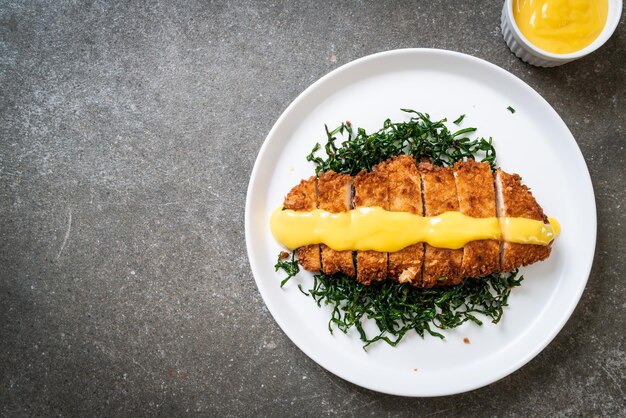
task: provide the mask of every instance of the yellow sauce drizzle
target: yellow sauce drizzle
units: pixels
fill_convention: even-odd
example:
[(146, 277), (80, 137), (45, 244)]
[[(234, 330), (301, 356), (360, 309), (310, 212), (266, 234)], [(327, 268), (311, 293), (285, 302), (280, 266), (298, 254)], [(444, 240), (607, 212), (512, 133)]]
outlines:
[(455, 249), (461, 248), (471, 241), (487, 239), (503, 240), (516, 243), (547, 245), (559, 234), (560, 228), (556, 219), (550, 218), (550, 224), (545, 224), (541, 221), (522, 218), (473, 218), (458, 212), (448, 212), (432, 217), (426, 217), (406, 212), (391, 212), (378, 207), (361, 207), (341, 213), (332, 213), (318, 209), (307, 212), (277, 209), (272, 214), (270, 220), (270, 228), (275, 239), (290, 250), (307, 245), (323, 243), (335, 250), (371, 250), (383, 252), (394, 252), (418, 242), (425, 242), (436, 247)]
[(583, 49), (594, 41), (602, 31), (606, 23), (608, 14), (608, 0), (513, 0), (513, 14), (518, 27), (522, 33), (532, 44), (545, 51), (560, 54), (570, 53)]

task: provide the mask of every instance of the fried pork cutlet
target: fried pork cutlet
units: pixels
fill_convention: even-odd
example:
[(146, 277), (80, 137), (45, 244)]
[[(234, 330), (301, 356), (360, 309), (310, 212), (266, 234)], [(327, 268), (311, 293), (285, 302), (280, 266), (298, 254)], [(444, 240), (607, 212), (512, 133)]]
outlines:
[[(454, 176), (452, 170), (425, 162), (421, 162), (418, 167), (421, 177), (425, 216), (436, 216), (449, 211), (459, 211), (459, 207)], [(423, 286), (428, 288), (439, 284), (448, 285), (460, 283), (463, 278), (462, 269), (463, 249), (456, 250), (434, 247), (425, 243), (423, 278)]]
[[(351, 209), (352, 192), (352, 177), (348, 175), (335, 173), (334, 170), (319, 174), (318, 183), (318, 194), (319, 208), (332, 213), (337, 213), (347, 211)], [(355, 267), (351, 250), (343, 251), (336, 251), (321, 243), (321, 258), (323, 271), (328, 274), (333, 274), (341, 272), (351, 276), (355, 276)]]
[[(389, 210), (392, 211), (413, 213), (423, 216), (423, 208), (421, 192), (421, 182), (414, 158), (407, 155), (401, 155), (390, 159), (378, 165), (375, 170), (386, 173), (388, 177)], [(419, 243), (407, 247), (399, 251), (388, 254), (388, 276), (401, 283), (410, 283), (417, 286), (421, 285), (423, 256), (424, 256), (424, 243)]]
[[(464, 214), (476, 218), (488, 218), (496, 216), (496, 206), (493, 174), (489, 164), (469, 160), (465, 162), (458, 162), (453, 166), (460, 211)], [(463, 249), (463, 255), (462, 268), (464, 277), (481, 277), (499, 271), (500, 265), (500, 245), (498, 240), (480, 240), (467, 243)]]
[[(542, 221), (548, 224), (548, 219), (541, 208), (538, 204), (527, 186), (521, 184), (521, 177), (516, 174), (508, 174), (498, 169), (495, 176), (496, 192), (496, 196), (498, 200), (498, 217), (518, 217), (532, 219)], [(551, 250), (551, 245), (543, 245), (521, 244), (506, 242), (503, 241), (500, 254), (502, 271), (511, 271), (520, 266), (524, 266), (539, 261), (546, 259), (550, 254)]]
[[(387, 174), (378, 171), (368, 172), (363, 171), (354, 178), (354, 207), (373, 207), (377, 206), (387, 210), (388, 208), (388, 184)], [(369, 284), (373, 281), (381, 281), (386, 279), (387, 275), (387, 253), (372, 251), (358, 251), (356, 257), (357, 277), (357, 281), (363, 284)]]
[[(330, 171), (320, 174), (317, 180), (313, 177), (302, 181), (287, 194), (284, 201), (284, 208), (299, 211), (311, 211), (317, 207), (328, 212), (337, 213), (348, 211), (354, 206), (378, 206), (387, 210), (413, 213), (423, 216), (436, 216), (448, 211), (457, 211), (475, 218), (506, 217), (534, 219), (547, 223), (547, 218), (527, 187), (521, 184), (521, 178), (516, 174), (509, 174), (497, 169), (494, 177), (488, 164), (471, 160), (456, 163), (453, 169), (435, 166), (425, 161), (417, 165), (412, 157), (404, 155), (392, 158), (376, 166), (373, 172), (363, 172), (355, 177)], [(428, 288), (433, 286), (458, 284), (465, 277), (482, 277), (499, 271), (506, 272), (548, 258), (552, 245), (521, 244), (492, 240), (471, 241), (459, 250), (434, 247), (424, 243), (419, 243), (390, 254), (372, 251), (358, 251), (355, 258), (353, 250), (336, 251), (323, 244), (300, 247), (296, 251), (300, 264), (308, 271), (323, 271), (327, 274), (343, 273), (356, 278), (361, 283), (365, 284), (390, 278), (400, 282)], [(353, 183), (355, 192), (352, 200)]]
[[(294, 187), (285, 197), (283, 205), (284, 209), (290, 209), (296, 211), (311, 211), (317, 208), (317, 194), (316, 189), (317, 181), (315, 175), (306, 180), (301, 180), (300, 184)], [(320, 246), (317, 244), (301, 247), (296, 249), (296, 254), (300, 263), (304, 269), (311, 271), (321, 271)]]

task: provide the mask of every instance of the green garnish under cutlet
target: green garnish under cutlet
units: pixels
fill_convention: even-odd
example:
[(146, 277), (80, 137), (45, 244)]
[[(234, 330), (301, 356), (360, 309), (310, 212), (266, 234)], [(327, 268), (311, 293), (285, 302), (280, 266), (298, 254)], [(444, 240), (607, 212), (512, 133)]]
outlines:
[[(315, 274), (312, 288), (307, 292), (298, 285), (302, 293), (313, 298), (319, 306), (330, 305), (333, 309), (328, 325), (330, 333), (336, 328), (346, 333), (355, 327), (366, 347), (375, 342), (382, 340), (393, 346), (397, 345), (408, 331), (413, 330), (422, 337), (427, 333), (440, 338), (445, 336), (436, 330), (452, 329), (469, 320), (481, 326), (483, 321), (474, 314), (481, 314), (498, 324), (512, 288), (520, 285), (523, 278), (516, 270), (509, 273), (495, 273), (485, 277), (466, 280), (457, 286), (426, 289), (387, 280), (366, 286), (359, 283), (352, 277), (344, 274), (329, 275), (322, 273)], [(432, 121), (429, 115), (408, 109), (401, 109), (412, 116), (408, 121), (394, 123), (387, 119), (380, 130), (370, 134), (360, 127), (355, 131), (349, 121), (332, 130), (326, 129), (326, 142), (323, 146), (318, 143), (307, 157), (315, 166), (316, 174), (331, 170), (340, 173), (355, 175), (363, 170), (371, 171), (375, 165), (392, 157), (404, 154), (412, 155), (417, 161), (427, 157), (435, 165), (450, 166), (456, 162), (470, 158), (481, 158), (495, 170), (496, 152), (491, 139), (470, 139), (464, 135), (475, 132), (477, 128), (464, 128), (452, 133), (444, 124), (447, 120)], [(288, 275), (281, 283), (281, 287), (299, 272), (297, 261), (293, 255), (290, 260), (283, 259), (280, 255), (275, 269), (285, 271)], [(374, 320), (379, 330), (377, 335), (370, 337), (365, 332), (362, 322), (367, 319)], [(326, 152), (326, 158), (316, 155), (323, 147)], [(453, 122), (459, 124), (464, 119), (463, 115)], [(341, 135), (341, 144), (337, 146), (338, 136)]]

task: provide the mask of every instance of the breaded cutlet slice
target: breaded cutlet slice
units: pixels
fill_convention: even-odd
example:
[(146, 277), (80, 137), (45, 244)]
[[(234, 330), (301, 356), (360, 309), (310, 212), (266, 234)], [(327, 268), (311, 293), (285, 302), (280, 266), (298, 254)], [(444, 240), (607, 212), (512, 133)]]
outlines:
[[(382, 172), (367, 172), (363, 171), (354, 177), (354, 207), (381, 207), (384, 209), (388, 209), (388, 187), (387, 175)], [(387, 275), (387, 253), (374, 251), (358, 251), (356, 257), (357, 277), (357, 281), (364, 285), (368, 285), (373, 281), (381, 281), (386, 279)]]
[[(401, 155), (392, 158), (376, 166), (374, 170), (386, 173), (388, 177), (389, 211), (404, 212), (412, 213), (423, 216), (423, 210), (420, 175), (413, 157), (406, 155)], [(424, 243), (419, 243), (407, 247), (399, 251), (388, 254), (388, 276), (401, 283), (409, 283), (416, 286), (422, 285), (422, 268), (424, 253)]]
[[(319, 208), (328, 212), (337, 213), (347, 211), (351, 209), (352, 192), (352, 179), (350, 175), (343, 174), (339, 174), (333, 171), (329, 171), (320, 174), (318, 180), (318, 196)], [(351, 250), (341, 251), (336, 251), (332, 249), (324, 244), (320, 244), (321, 254), (322, 270), (326, 273), (330, 275), (337, 273), (344, 273), (350, 276), (355, 276), (355, 269), (352, 252)]]
[[(485, 162), (477, 162), (472, 159), (465, 162), (458, 162), (453, 166), (460, 211), (464, 214), (476, 218), (491, 218), (496, 217), (496, 205), (493, 173), (489, 164)], [(464, 246), (462, 267), (463, 271), (463, 277), (482, 277), (498, 271), (500, 266), (500, 243), (496, 240), (480, 240), (469, 242)]]
[[(548, 220), (542, 209), (536, 201), (529, 188), (521, 183), (521, 177), (516, 174), (509, 174), (499, 169), (497, 169), (495, 179), (497, 204), (499, 217), (518, 217), (532, 219), (542, 221), (548, 224)], [(546, 259), (550, 255), (551, 249), (551, 244), (547, 245), (520, 244), (507, 242), (503, 242), (501, 252), (501, 271), (507, 272), (532, 263)]]
[[(436, 216), (449, 211), (458, 211), (459, 207), (453, 170), (442, 167), (435, 166), (427, 162), (421, 162), (418, 167), (422, 182), (422, 197), (424, 202), (425, 216)], [(423, 273), (423, 286), (428, 288), (437, 285), (451, 285), (460, 283), (463, 277), (462, 272), (463, 249), (454, 250), (435, 247), (425, 244), (425, 249)]]
[[(291, 189), (285, 197), (283, 204), (283, 208), (298, 211), (311, 211), (317, 208), (317, 178), (313, 176), (306, 180), (302, 180), (298, 185)], [(296, 253), (299, 262), (305, 270), (314, 271), (321, 271), (320, 245), (316, 244), (296, 248)]]

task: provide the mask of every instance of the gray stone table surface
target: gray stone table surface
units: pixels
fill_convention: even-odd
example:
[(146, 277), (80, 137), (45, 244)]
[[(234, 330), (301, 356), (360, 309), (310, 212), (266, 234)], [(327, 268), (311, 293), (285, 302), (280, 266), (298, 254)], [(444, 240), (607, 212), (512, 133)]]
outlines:
[[(625, 218), (626, 30), (623, 17), (617, 31), (604, 47), (585, 59), (554, 69), (533, 68), (514, 58), (503, 41), (499, 27), (502, 1), (325, 2), (59, 1), (0, 1), (0, 413), (5, 416), (178, 415), (254, 416), (275, 415), (388, 415), (463, 416), (626, 415), (625, 391)], [(255, 158), (268, 131), (288, 104), (315, 80), (344, 63), (375, 52), (406, 47), (431, 47), (455, 50), (483, 58), (515, 74), (539, 92), (558, 111), (576, 138), (591, 172), (598, 211), (598, 238), (593, 269), (586, 290), (573, 316), (552, 343), (526, 366), (495, 384), (461, 395), (431, 399), (402, 398), (375, 393), (342, 380), (314, 363), (285, 336), (267, 310), (253, 280), (246, 254), (243, 220), (246, 189)]]

